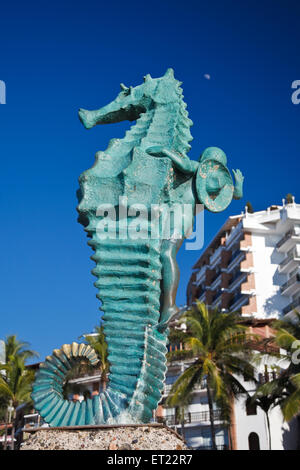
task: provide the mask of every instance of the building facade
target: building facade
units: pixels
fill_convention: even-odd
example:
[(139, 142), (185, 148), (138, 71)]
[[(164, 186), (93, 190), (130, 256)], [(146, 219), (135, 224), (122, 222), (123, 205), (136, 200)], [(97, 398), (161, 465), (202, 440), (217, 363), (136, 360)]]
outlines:
[(293, 309), (300, 310), (300, 278), (299, 274), (300, 258), (300, 204), (293, 203), (280, 206), (272, 206), (263, 211), (252, 213), (246, 213), (229, 218), (202, 254), (194, 266), (192, 275), (188, 284), (187, 295), (188, 306), (197, 299), (213, 307), (217, 307), (224, 311), (240, 311), (243, 316), (253, 316), (257, 318), (276, 318), (293, 314)]
[[(233, 402), (230, 428), (225, 427), (221, 419), (221, 413), (216, 406), (214, 410), (214, 422), (216, 429), (216, 443), (218, 450), (268, 450), (270, 446), (274, 450), (293, 450), (298, 449), (298, 419), (285, 424), (279, 407), (271, 409), (269, 413), (270, 427), (270, 434), (269, 436), (266, 414), (258, 407), (254, 407), (243, 395)], [(194, 389), (191, 403), (185, 407), (184, 413), (180, 413), (174, 408), (166, 408), (164, 402), (170, 392), (172, 385), (187, 367), (192, 363), (194, 359), (182, 359), (168, 364), (164, 393), (162, 401), (157, 411), (157, 420), (163, 422), (183, 434), (189, 446), (199, 450), (208, 450), (212, 448), (209, 411), (205, 380)], [(271, 356), (265, 356), (261, 364), (257, 367), (256, 379), (260, 385), (275, 379), (281, 367), (287, 366), (282, 361), (279, 365)], [(257, 319), (249, 317), (245, 323), (251, 333), (258, 336), (262, 339), (272, 336), (271, 319)], [(238, 377), (238, 379), (250, 396), (256, 391), (253, 383), (245, 381), (243, 377)], [(169, 348), (183, 349), (183, 344), (173, 346), (169, 344)]]
[[(269, 324), (272, 319), (293, 316), (296, 309), (300, 312), (300, 204), (293, 203), (272, 206), (263, 211), (251, 213), (246, 212), (236, 216), (229, 217), (197, 261), (187, 287), (187, 303), (190, 307), (197, 299), (209, 306), (219, 308), (222, 312), (239, 311), (249, 322), (249, 330), (263, 337), (268, 337), (271, 333)], [(246, 400), (242, 397), (234, 402), (234, 413), (231, 434), (231, 448), (242, 450), (255, 448), (268, 449), (270, 444), (265, 413), (261, 409), (247, 406)], [(296, 449), (298, 445), (298, 420), (294, 420), (290, 423), (284, 423), (281, 413), (278, 407), (270, 411), (271, 437), (271, 445), (273, 449)], [(263, 383), (272, 379), (276, 373), (276, 365), (274, 360), (266, 359), (258, 371), (258, 380)], [(240, 379), (250, 395), (254, 392), (249, 384)], [(284, 369), (284, 363), (279, 365)], [(223, 443), (226, 445), (226, 436)]]

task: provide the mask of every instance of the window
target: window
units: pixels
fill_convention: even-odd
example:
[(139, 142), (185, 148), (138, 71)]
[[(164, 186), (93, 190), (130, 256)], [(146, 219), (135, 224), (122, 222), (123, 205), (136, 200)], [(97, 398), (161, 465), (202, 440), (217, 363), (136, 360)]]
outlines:
[(251, 398), (248, 398), (246, 402), (246, 413), (248, 416), (251, 415), (256, 415), (257, 413), (257, 408), (256, 404), (251, 402)]
[(249, 434), (248, 439), (249, 446), (249, 450), (260, 450), (259, 436), (254, 432), (253, 432)]

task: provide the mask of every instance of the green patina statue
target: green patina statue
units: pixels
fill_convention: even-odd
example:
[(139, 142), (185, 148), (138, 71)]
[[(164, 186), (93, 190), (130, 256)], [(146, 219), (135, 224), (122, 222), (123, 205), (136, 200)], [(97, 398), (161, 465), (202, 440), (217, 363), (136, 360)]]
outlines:
[(50, 426), (63, 426), (112, 423), (141, 423), (150, 421), (160, 399), (166, 371), (168, 324), (177, 311), (175, 303), (179, 277), (176, 255), (185, 238), (192, 232), (198, 203), (213, 212), (220, 212), (228, 206), (233, 198), (242, 198), (243, 175), (239, 170), (234, 171), (235, 185), (227, 167), (227, 159), (223, 150), (213, 147), (207, 148), (201, 155), (199, 162), (191, 161), (187, 156), (192, 138), (190, 131), (191, 121), (188, 117), (179, 81), (174, 78), (173, 70), (169, 68), (163, 77), (154, 79), (148, 74), (144, 79), (144, 83), (134, 88), (121, 84), (121, 91), (113, 102), (96, 111), (79, 110), (79, 117), (86, 128), (91, 128), (97, 124), (108, 124), (127, 120), (136, 122), (122, 139), (112, 139), (106, 150), (97, 152), (94, 166), (80, 175), (79, 207), (79, 220), (84, 226), (94, 253), (92, 259), (97, 263), (93, 271), (98, 280), (94, 284), (99, 290), (98, 296), (102, 303), (105, 336), (108, 346), (110, 369), (109, 384), (106, 390), (90, 399), (75, 403), (64, 399), (62, 389), (67, 371), (79, 360), (85, 358), (93, 364), (97, 363), (95, 352), (88, 346), (81, 344), (65, 345), (46, 359), (37, 375), (32, 394), (36, 408)]

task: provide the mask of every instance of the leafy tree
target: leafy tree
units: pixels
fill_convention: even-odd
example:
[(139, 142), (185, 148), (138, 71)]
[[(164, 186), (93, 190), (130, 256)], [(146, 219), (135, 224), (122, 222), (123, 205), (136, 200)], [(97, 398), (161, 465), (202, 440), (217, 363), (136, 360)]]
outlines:
[(85, 335), (85, 342), (91, 346), (95, 351), (98, 357), (100, 362), (99, 364), (101, 376), (100, 381), (101, 390), (105, 390), (107, 385), (108, 379), (109, 368), (108, 355), (108, 350), (104, 332), (104, 326), (100, 325), (95, 328), (96, 335)]
[(270, 404), (269, 408), (274, 407), (279, 405), (285, 420), (289, 421), (300, 413), (300, 366), (299, 362), (300, 332), (300, 314), (295, 311), (293, 319), (287, 319), (276, 321), (272, 326), (275, 332), (275, 338), (269, 341), (274, 341), (277, 346), (285, 351), (284, 354), (278, 354), (282, 361), (289, 366), (283, 368), (275, 379), (259, 387), (253, 398), (254, 402), (257, 399), (266, 403), (266, 399)]
[(246, 204), (246, 206), (249, 214), (250, 212), (251, 214), (254, 213), (254, 210), (252, 205), (251, 202), (248, 201)]
[(293, 195), (290, 193), (288, 193), (285, 198), (286, 199), (286, 203), (289, 204), (291, 204), (293, 201)]
[[(251, 362), (254, 356), (251, 343), (255, 337), (248, 333), (247, 328), (241, 324), (242, 318), (236, 313), (223, 313), (215, 309), (210, 309), (197, 300), (196, 305), (182, 315), (181, 322), (186, 323), (188, 336), (185, 342), (187, 348), (193, 352), (194, 361), (182, 374), (173, 385), (166, 402), (167, 406), (182, 406), (189, 401), (196, 385), (205, 384), (208, 399), (212, 444), (212, 448), (216, 450), (216, 434), (214, 414), (214, 402), (221, 411), (222, 419), (226, 426), (230, 426), (233, 398), (247, 392), (237, 377), (242, 375), (245, 379), (254, 381), (254, 367)], [(169, 355), (174, 359), (179, 356), (177, 350)]]
[[(0, 376), (0, 396), (9, 401), (11, 401), (14, 410), (21, 404), (30, 402), (31, 398), (30, 395), (34, 378), (34, 372), (25, 367), (24, 358), (17, 355), (15, 356), (11, 356), (7, 364), (0, 366), (0, 370), (2, 370), (6, 373)], [(14, 441), (14, 426), (12, 429), (12, 444)], [(14, 412), (14, 419), (15, 417), (15, 411)]]
[(11, 357), (12, 358), (19, 357), (23, 359), (25, 361), (28, 359), (35, 358), (33, 357), (38, 357), (38, 353), (30, 349), (28, 349), (30, 345), (29, 344), (28, 342), (23, 342), (25, 341), (18, 340), (16, 335), (10, 335), (6, 337), (5, 342), (6, 363), (8, 363)]
[(255, 394), (251, 397), (251, 401), (254, 405), (260, 407), (264, 412), (266, 417), (268, 433), (269, 449), (270, 451), (272, 448), (270, 423), (269, 414), (272, 408), (274, 408), (279, 403), (282, 398), (282, 388), (275, 382), (277, 381), (272, 381), (261, 386), (257, 388)]

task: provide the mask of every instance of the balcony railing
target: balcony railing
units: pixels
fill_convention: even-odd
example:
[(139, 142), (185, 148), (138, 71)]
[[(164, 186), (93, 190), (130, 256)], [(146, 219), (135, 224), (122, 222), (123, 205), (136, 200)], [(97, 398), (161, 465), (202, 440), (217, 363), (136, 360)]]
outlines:
[(227, 238), (225, 244), (226, 250), (229, 250), (233, 245), (233, 244), (242, 239), (243, 235), (243, 231), (241, 230), (242, 224), (240, 221), (239, 223), (234, 229), (233, 228), (231, 233)]
[[(213, 447), (211, 446), (200, 446), (195, 449), (197, 450), (204, 451), (208, 451), (213, 450)], [(217, 450), (228, 450), (228, 446), (224, 444), (221, 444), (216, 446)]]
[(300, 234), (299, 232), (298, 234), (294, 228), (286, 232), (286, 233), (280, 240), (276, 245), (277, 250), (278, 249), (289, 239), (293, 236), (300, 236)]
[[(203, 379), (200, 385), (196, 385), (194, 388), (195, 392), (197, 390), (205, 390), (207, 385), (205, 379)], [(169, 394), (171, 390), (171, 389), (175, 382), (171, 384), (165, 384), (164, 387), (164, 394)]]
[(270, 372), (259, 373), (258, 376), (258, 380), (259, 384), (264, 384), (272, 381), (276, 379), (278, 375), (275, 370)]
[(210, 259), (210, 263), (211, 267), (213, 264), (214, 266), (215, 260), (216, 262), (219, 257), (220, 259), (221, 253), (224, 248), (223, 246), (219, 246), (211, 256)]
[(215, 307), (218, 303), (219, 302), (221, 301), (222, 291), (220, 291), (222, 290), (218, 291), (217, 295), (213, 298), (211, 305), (211, 307)]
[(198, 283), (203, 276), (203, 280), (206, 272), (207, 266), (208, 265), (205, 265), (197, 272), (196, 276), (196, 280)]
[(216, 287), (221, 281), (221, 271), (219, 271), (214, 278), (209, 286), (210, 288), (210, 289), (214, 290)]
[(300, 253), (298, 247), (298, 245), (297, 245), (288, 251), (287, 255), (279, 265), (279, 270), (280, 272), (284, 270), (284, 269), (290, 262), (291, 261), (298, 261), (300, 258)]
[(288, 289), (290, 287), (295, 284), (300, 284), (300, 275), (298, 272), (297, 274), (291, 277), (287, 282), (283, 284), (280, 288), (281, 293), (282, 293)]
[(300, 306), (300, 296), (299, 298), (290, 303), (288, 306), (283, 309), (283, 315), (285, 315), (292, 311)]
[(247, 273), (246, 273), (239, 271), (233, 276), (233, 277), (230, 281), (230, 283), (228, 287), (228, 289), (232, 289), (232, 288), (235, 284), (239, 284), (235, 282), (239, 279), (242, 283), (243, 280), (247, 278)]
[[(204, 422), (209, 422), (210, 420), (210, 415), (209, 411), (204, 411), (200, 412), (194, 412), (186, 413), (183, 420), (178, 417), (174, 415), (161, 418), (160, 417), (160, 421), (163, 421), (167, 426), (181, 425), (182, 423), (186, 424), (190, 424)], [(216, 422), (221, 420), (221, 410), (213, 410), (213, 418)]]
[(228, 265), (227, 268), (225, 268), (226, 271), (231, 269), (235, 264), (235, 263), (238, 258), (241, 262), (245, 257), (245, 252), (240, 250), (237, 250), (233, 255), (230, 260)]

